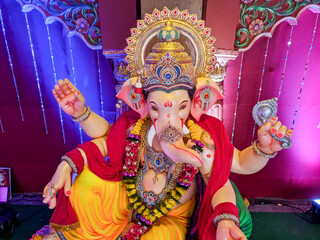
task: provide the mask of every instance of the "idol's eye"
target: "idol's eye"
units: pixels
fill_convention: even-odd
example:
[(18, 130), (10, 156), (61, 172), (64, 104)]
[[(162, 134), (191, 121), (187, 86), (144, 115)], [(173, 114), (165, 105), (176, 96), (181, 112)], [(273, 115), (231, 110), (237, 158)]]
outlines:
[(182, 107), (181, 105), (179, 109), (181, 110), (184, 110), (187, 106), (188, 105), (182, 105)]
[(151, 109), (155, 111), (158, 111), (158, 108), (155, 106), (151, 106)]

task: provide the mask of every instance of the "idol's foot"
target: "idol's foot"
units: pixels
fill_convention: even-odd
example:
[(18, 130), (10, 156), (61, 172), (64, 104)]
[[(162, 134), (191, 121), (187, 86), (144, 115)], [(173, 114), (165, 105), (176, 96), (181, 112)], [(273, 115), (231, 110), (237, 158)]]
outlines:
[(50, 228), (48, 224), (35, 233), (30, 240), (58, 240), (60, 239), (56, 236), (55, 231)]

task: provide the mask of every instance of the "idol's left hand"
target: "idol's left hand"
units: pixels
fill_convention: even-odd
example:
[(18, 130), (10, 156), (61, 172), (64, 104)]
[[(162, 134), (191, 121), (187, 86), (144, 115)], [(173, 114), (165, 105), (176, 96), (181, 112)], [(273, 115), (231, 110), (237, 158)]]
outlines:
[(280, 139), (286, 136), (290, 138), (292, 136), (293, 132), (284, 125), (279, 121), (278, 122), (278, 117), (273, 117), (275, 118), (272, 118), (266, 123), (258, 130), (258, 138), (259, 142), (257, 144), (258, 148), (264, 152), (270, 154), (281, 150), (282, 149), (281, 142), (273, 138), (270, 134), (270, 132), (275, 135)]
[(218, 223), (216, 234), (216, 239), (219, 240), (247, 240), (246, 236), (244, 234), (236, 225), (233, 220), (223, 220)]

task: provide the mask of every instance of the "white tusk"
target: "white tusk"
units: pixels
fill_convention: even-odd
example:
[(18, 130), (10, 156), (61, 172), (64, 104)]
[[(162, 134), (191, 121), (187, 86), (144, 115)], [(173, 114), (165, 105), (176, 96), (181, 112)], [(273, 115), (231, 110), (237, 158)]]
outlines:
[(152, 143), (154, 138), (156, 134), (156, 132), (154, 126), (155, 125), (152, 125), (148, 133), (147, 138), (148, 143), (150, 147), (152, 147)]
[(189, 129), (187, 128), (185, 124), (183, 124), (183, 134), (186, 135), (190, 133)]

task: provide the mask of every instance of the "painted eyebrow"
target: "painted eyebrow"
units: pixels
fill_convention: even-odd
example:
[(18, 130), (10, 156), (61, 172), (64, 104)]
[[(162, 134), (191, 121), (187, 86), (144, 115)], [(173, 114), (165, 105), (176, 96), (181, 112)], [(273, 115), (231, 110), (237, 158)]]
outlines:
[(156, 105), (157, 105), (154, 101), (150, 101), (150, 103), (152, 103)]
[(188, 103), (188, 100), (185, 100), (181, 102), (179, 106), (185, 103)]

